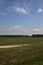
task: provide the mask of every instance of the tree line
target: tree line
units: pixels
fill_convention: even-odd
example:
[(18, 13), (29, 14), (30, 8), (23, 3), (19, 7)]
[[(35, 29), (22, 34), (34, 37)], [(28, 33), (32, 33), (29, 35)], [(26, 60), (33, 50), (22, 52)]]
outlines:
[(32, 37), (43, 37), (43, 34), (33, 34)]
[(0, 37), (29, 37), (29, 35), (0, 35)]
[(37, 37), (43, 37), (43, 34), (34, 34), (30, 36), (28, 35), (0, 35), (0, 37), (34, 37), (32, 38)]

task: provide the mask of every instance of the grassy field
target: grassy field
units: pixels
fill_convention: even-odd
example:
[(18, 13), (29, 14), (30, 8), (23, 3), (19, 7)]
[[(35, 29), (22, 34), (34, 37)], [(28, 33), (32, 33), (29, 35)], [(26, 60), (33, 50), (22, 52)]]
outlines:
[(17, 37), (9, 38), (11, 37), (7, 38), (9, 37), (5, 38), (0, 38), (0, 46), (3, 45), (7, 45), (20, 44), (31, 44), (31, 45), (19, 47), (6, 49), (0, 49), (0, 65), (43, 65), (43, 38), (33, 38), (29, 37), (31, 38), (27, 37)]
[(43, 43), (43, 38), (38, 38), (26, 37), (0, 37), (0, 46), (3, 45), (8, 45), (21, 44), (34, 44), (37, 43), (35, 44)]

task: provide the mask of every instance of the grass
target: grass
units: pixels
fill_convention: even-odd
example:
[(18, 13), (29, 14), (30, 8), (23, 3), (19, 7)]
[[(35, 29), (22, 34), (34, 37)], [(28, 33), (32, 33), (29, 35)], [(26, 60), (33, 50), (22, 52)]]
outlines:
[(43, 38), (37, 38), (25, 37), (0, 37), (0, 46), (3, 45), (8, 45), (21, 44), (30, 44), (31, 43), (32, 44), (37, 43), (35, 44), (39, 43), (43, 43)]
[[(43, 38), (35, 38), (21, 37), (18, 37), (14, 38), (0, 38), (0, 43), (1, 41), (0, 45), (11, 45), (10, 44), (9, 42), (11, 42), (11, 44), (26, 44), (27, 42), (27, 44), (31, 44), (31, 45), (19, 47), (6, 49), (0, 49), (0, 65), (43, 65)], [(7, 43), (4, 43), (5, 42)], [(2, 43), (3, 44), (1, 44), (1, 43)]]

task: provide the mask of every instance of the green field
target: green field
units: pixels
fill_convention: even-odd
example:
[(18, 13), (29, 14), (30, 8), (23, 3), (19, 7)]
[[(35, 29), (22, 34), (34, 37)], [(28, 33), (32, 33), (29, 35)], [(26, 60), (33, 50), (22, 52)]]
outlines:
[(43, 38), (38, 38), (26, 37), (0, 37), (0, 46), (3, 45), (8, 45), (21, 44), (36, 44), (43, 43)]
[(6, 49), (0, 49), (0, 65), (43, 65), (43, 38), (38, 38), (24, 37), (12, 37), (14, 38), (11, 37), (7, 38), (9, 37), (4, 38), (6, 37), (2, 38), (4, 37), (1, 38), (0, 36), (0, 46), (4, 45), (8, 45), (21, 44), (31, 44), (31, 45), (19, 47)]

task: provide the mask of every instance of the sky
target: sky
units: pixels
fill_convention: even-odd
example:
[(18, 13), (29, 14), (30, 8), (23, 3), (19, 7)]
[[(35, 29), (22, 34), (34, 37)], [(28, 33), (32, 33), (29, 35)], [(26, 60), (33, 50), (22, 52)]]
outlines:
[(39, 34), (43, 34), (43, 0), (0, 0), (0, 35), (26, 35)]

